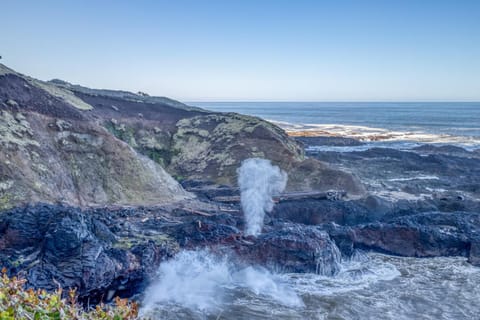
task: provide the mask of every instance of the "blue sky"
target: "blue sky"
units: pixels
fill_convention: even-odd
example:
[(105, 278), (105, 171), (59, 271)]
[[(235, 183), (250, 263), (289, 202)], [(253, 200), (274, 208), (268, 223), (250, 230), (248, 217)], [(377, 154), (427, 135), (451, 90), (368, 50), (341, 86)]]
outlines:
[(0, 53), (3, 63), (23, 73), (45, 80), (57, 78), (92, 87), (123, 89), (167, 96), (183, 101), (254, 100), (297, 101), (367, 101), (480, 100), (480, 1), (392, 1), (321, 1), (245, 0), (201, 1), (132, 1), (50, 1), (0, 0)]

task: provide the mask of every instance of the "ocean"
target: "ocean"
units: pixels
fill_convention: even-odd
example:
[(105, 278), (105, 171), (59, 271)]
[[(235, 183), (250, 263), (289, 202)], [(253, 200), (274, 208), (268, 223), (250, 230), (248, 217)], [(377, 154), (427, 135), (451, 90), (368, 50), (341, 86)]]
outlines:
[[(257, 266), (240, 269), (225, 258), (204, 250), (196, 251), (183, 251), (173, 259), (162, 263), (159, 269), (157, 281), (147, 290), (141, 311), (144, 316), (159, 319), (333, 319), (354, 320), (358, 319), (389, 320), (429, 319), (436, 320), (479, 319), (480, 309), (480, 268), (470, 265), (465, 257), (407, 258), (359, 251), (350, 259), (342, 260), (339, 273), (331, 277), (313, 274), (272, 273)], [(276, 123), (293, 135), (327, 135), (352, 137), (362, 141), (365, 145), (339, 146), (317, 146), (317, 148), (336, 148), (343, 152), (379, 146), (406, 149), (425, 143), (458, 145), (470, 149), (480, 149), (480, 103), (419, 103), (285, 102), (194, 102), (189, 104), (215, 111), (242, 113), (260, 117)]]
[(440, 320), (478, 319), (480, 290), (480, 268), (469, 265), (464, 258), (443, 257), (439, 258), (408, 258), (389, 256), (376, 253), (367, 254), (359, 252), (351, 260), (342, 262), (341, 271), (333, 277), (329, 277), (313, 274), (273, 274), (261, 268), (253, 266), (239, 271), (222, 257), (217, 257), (205, 250), (195, 251), (183, 251), (172, 260), (162, 263), (159, 269), (159, 280), (147, 290), (141, 313), (147, 319), (246, 319), (286, 319), (401, 320), (419, 319)]
[(256, 116), (273, 122), (293, 134), (301, 134), (314, 135), (318, 134), (351, 137), (358, 139), (373, 146), (384, 145), (395, 148), (410, 148), (422, 143), (452, 144), (471, 149), (480, 148), (480, 102), (190, 102), (190, 104), (214, 111), (227, 112), (234, 112)]

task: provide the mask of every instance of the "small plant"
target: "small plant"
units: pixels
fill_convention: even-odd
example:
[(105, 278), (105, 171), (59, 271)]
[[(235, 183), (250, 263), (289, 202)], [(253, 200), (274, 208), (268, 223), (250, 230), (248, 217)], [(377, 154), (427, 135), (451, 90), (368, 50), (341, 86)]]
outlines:
[(0, 320), (30, 319), (35, 320), (55, 320), (66, 319), (89, 320), (119, 320), (124, 319), (126, 320), (137, 319), (138, 313), (138, 305), (125, 299), (115, 298), (115, 305), (108, 305), (102, 304), (98, 305), (93, 309), (85, 311), (77, 302), (76, 290), (69, 290), (67, 297), (63, 297), (63, 290), (59, 289), (52, 293), (43, 290), (25, 289), (26, 280), (15, 277), (8, 277), (4, 268), (0, 280)]

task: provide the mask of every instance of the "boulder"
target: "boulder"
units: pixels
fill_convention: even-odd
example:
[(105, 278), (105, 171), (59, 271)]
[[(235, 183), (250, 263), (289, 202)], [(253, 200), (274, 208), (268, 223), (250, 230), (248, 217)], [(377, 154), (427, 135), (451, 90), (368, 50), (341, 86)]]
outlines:
[(271, 270), (278, 272), (288, 272), (313, 273), (330, 276), (335, 274), (339, 271), (341, 255), (339, 250), (327, 233), (316, 228), (297, 224), (284, 224), (276, 226), (272, 230), (262, 234), (256, 238), (247, 239), (252, 243), (240, 247), (237, 251), (241, 258), (255, 264), (261, 265)]
[[(41, 204), (19, 208), (2, 213), (0, 221), (0, 264), (14, 274), (24, 274), (30, 287), (54, 290), (59, 286), (63, 288), (77, 288), (80, 298), (89, 298), (92, 303), (106, 297), (112, 292), (129, 296), (137, 292), (155, 272), (161, 260), (174, 255), (178, 249), (175, 243), (166, 241), (162, 243), (147, 240), (134, 245), (127, 245), (91, 212), (85, 212), (77, 208)], [(130, 240), (134, 240), (133, 235)]]

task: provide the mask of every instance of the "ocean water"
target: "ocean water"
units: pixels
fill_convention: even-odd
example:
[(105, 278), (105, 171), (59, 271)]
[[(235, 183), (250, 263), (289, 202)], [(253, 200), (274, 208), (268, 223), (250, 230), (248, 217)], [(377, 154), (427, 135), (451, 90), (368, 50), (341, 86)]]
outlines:
[(469, 265), (464, 258), (434, 258), (428, 259), (395, 257), (378, 254), (358, 253), (352, 260), (343, 262), (340, 272), (335, 276), (329, 277), (312, 274), (273, 274), (264, 269), (254, 266), (238, 270), (224, 257), (217, 257), (205, 250), (181, 252), (177, 257), (161, 264), (158, 279), (147, 291), (141, 310), (142, 317), (150, 319), (335, 319), (341, 320), (372, 319), (399, 320), (422, 319), (443, 320), (480, 319), (480, 269)]
[[(472, 266), (462, 257), (420, 258), (397, 257), (373, 253), (357, 252), (353, 259), (341, 262), (341, 270), (337, 275), (330, 277), (313, 274), (276, 274), (255, 265), (240, 268), (232, 263), (227, 256), (218, 256), (206, 250), (193, 251), (181, 251), (176, 257), (160, 264), (157, 280), (146, 290), (141, 306), (141, 315), (147, 319), (263, 319), (408, 320), (412, 319), (443, 320), (480, 319), (480, 268)], [(259, 103), (218, 103), (190, 103), (213, 111), (236, 112), (257, 116), (275, 122), (293, 134), (316, 134), (353, 137), (366, 143), (361, 146), (343, 147), (321, 146), (317, 148), (338, 148), (341, 152), (378, 146), (408, 149), (424, 143), (460, 145), (469, 149), (480, 148), (480, 103)], [(424, 175), (416, 178), (433, 180), (437, 177)]]
[(295, 133), (301, 132), (313, 135), (317, 134), (352, 137), (368, 143), (376, 144), (381, 143), (387, 146), (402, 148), (413, 147), (420, 143), (452, 144), (462, 146), (468, 149), (480, 148), (480, 102), (191, 102), (190, 104), (214, 111), (229, 112), (236, 112), (260, 117), (273, 122), (290, 132)]

